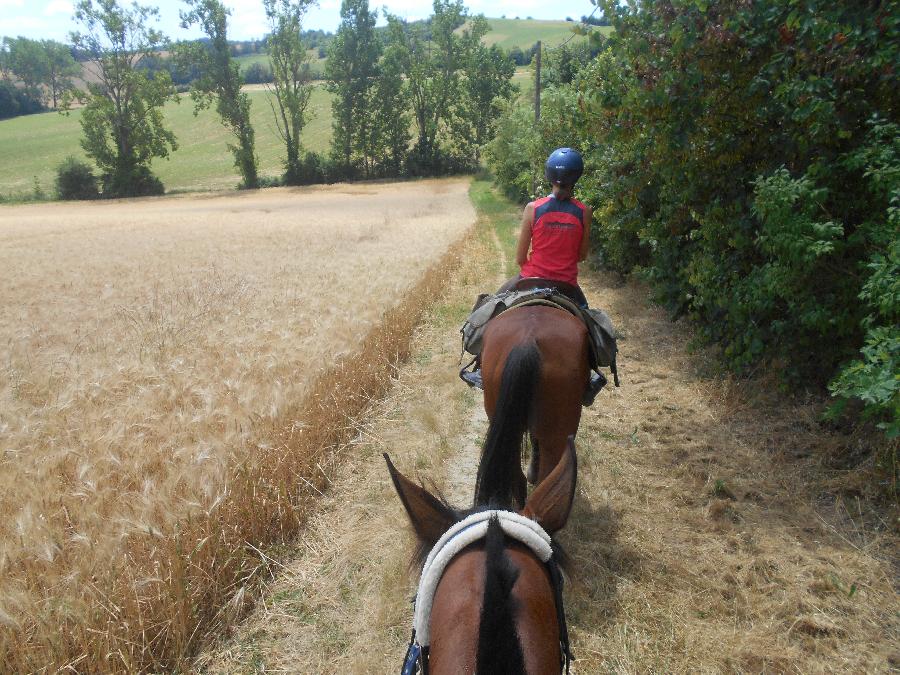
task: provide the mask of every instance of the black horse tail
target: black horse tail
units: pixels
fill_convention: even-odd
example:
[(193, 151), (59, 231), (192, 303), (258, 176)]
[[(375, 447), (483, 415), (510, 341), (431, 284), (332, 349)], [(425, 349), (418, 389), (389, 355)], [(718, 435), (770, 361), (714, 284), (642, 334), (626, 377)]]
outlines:
[(541, 357), (536, 343), (515, 346), (509, 353), (502, 374), (496, 409), (489, 426), (476, 478), (475, 505), (489, 505), (501, 508), (511, 508), (524, 498), (524, 480), (522, 476), (521, 461), (523, 445), (541, 372)]
[(515, 619), (515, 610), (511, 593), (519, 572), (505, 552), (505, 539), (503, 530), (496, 516), (489, 520), (485, 544), (486, 561), (484, 594), (480, 620), (476, 667), (475, 673), (490, 673), (494, 675), (520, 675), (525, 673), (524, 655), (517, 634)]

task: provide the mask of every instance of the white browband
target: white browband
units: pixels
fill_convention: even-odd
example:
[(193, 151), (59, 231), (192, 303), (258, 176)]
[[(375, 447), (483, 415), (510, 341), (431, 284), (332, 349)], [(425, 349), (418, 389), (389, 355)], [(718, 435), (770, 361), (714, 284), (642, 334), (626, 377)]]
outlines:
[(481, 540), (486, 536), (489, 520), (496, 515), (505, 534), (530, 548), (542, 562), (547, 563), (552, 555), (551, 540), (549, 536), (535, 521), (513, 512), (500, 510), (488, 510), (475, 513), (457, 523), (442, 536), (431, 550), (423, 567), (415, 603), (414, 625), (416, 642), (423, 647), (430, 646), (430, 615), (435, 592), (444, 570), (454, 556), (471, 543)]

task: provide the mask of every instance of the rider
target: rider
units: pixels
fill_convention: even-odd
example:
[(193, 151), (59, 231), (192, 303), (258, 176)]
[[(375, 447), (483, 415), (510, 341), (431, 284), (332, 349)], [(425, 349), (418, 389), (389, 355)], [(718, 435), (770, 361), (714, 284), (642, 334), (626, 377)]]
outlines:
[(510, 290), (523, 277), (536, 277), (564, 284), (563, 289), (581, 305), (587, 307), (587, 301), (577, 283), (578, 263), (586, 259), (589, 247), (589, 236), (592, 213), (590, 207), (573, 198), (573, 189), (584, 168), (582, 157), (576, 150), (569, 148), (558, 148), (551, 153), (545, 164), (545, 177), (552, 187), (552, 195), (527, 203), (523, 214), (516, 255), (516, 261), (520, 268), (520, 274), (506, 282), (499, 292)]
[[(527, 277), (536, 277), (556, 283), (562, 293), (569, 296), (581, 306), (587, 309), (588, 303), (577, 282), (578, 262), (586, 260), (589, 249), (589, 237), (592, 214), (590, 207), (573, 198), (574, 185), (583, 173), (584, 166), (581, 154), (572, 148), (563, 147), (552, 151), (545, 164), (545, 177), (552, 187), (552, 195), (530, 202), (524, 209), (515, 260), (520, 267), (520, 274), (509, 280), (499, 289), (498, 293), (512, 290), (518, 281)], [(587, 405), (607, 382), (598, 373), (593, 373), (585, 395)], [(469, 385), (482, 387), (480, 369), (473, 371), (463, 371), (460, 375)]]

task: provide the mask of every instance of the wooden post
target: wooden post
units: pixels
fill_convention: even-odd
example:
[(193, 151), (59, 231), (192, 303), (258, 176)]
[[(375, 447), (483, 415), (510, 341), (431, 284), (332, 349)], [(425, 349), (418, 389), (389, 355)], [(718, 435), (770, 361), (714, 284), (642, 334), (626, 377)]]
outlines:
[(537, 41), (537, 46), (535, 66), (536, 66), (535, 77), (535, 123), (537, 124), (540, 120), (540, 107), (541, 85), (541, 41)]
[[(534, 104), (535, 126), (537, 128), (540, 121), (540, 108), (541, 86), (541, 41), (537, 41), (537, 49), (535, 57), (535, 100)], [(532, 182), (532, 194), (535, 199), (537, 196), (537, 190), (539, 179), (535, 176)]]

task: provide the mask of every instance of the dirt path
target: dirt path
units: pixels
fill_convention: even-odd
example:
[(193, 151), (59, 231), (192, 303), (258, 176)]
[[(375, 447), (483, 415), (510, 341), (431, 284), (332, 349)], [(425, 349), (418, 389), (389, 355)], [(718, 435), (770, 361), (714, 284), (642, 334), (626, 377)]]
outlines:
[[(651, 305), (642, 286), (617, 284), (613, 278), (588, 275), (583, 284), (591, 304), (606, 308), (622, 333), (620, 366), (622, 388), (605, 390), (584, 416), (579, 436), (579, 481), (575, 510), (562, 539), (575, 564), (566, 595), (577, 672), (886, 672), (900, 665), (897, 598), (892, 553), (897, 552), (895, 532), (850, 489), (852, 473), (827, 467), (826, 459), (852, 440), (822, 430), (814, 404), (766, 397), (703, 373), (707, 360), (684, 350), (691, 336)], [(393, 393), (374, 408), (301, 541), (256, 610), (229, 641), (203, 656), (198, 666), (211, 672), (396, 673), (408, 639), (415, 573), (406, 568), (411, 542), (403, 511), (389, 483), (381, 454), (387, 451), (403, 472), (431, 477), (460, 504), (472, 498), (474, 460), (484, 427), (480, 398), (457, 380), (458, 328), (476, 293), (503, 277), (494, 242), (483, 236), (417, 337), (410, 362), (399, 370)]]
[[(475, 395), (472, 399), (467, 415), (468, 423), (458, 448), (447, 462), (444, 477), (447, 498), (455, 505), (468, 506), (473, 499), (475, 482), (481, 445), (487, 428), (488, 421), (480, 395)], [(506, 280), (507, 258), (496, 232), (491, 230), (491, 238), (499, 272), (494, 276), (492, 288), (499, 288)]]

